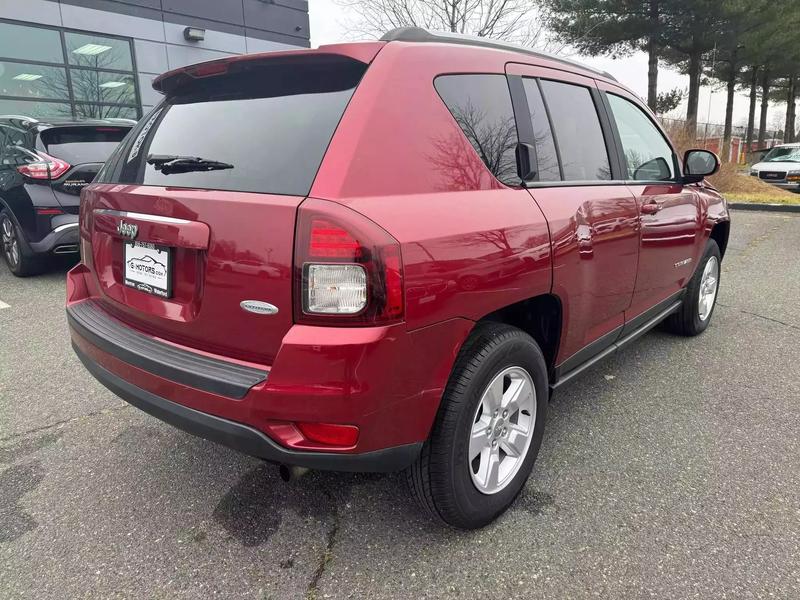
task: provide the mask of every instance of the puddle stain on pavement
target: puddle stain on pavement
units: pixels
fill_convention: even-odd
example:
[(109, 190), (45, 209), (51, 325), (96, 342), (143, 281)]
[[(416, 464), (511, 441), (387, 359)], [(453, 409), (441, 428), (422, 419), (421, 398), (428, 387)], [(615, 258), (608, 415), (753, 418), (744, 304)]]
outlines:
[(63, 433), (59, 431), (33, 438), (27, 438), (11, 446), (0, 447), (0, 464), (9, 464), (22, 457), (32, 454), (49, 446), (55, 443), (62, 437)]
[(27, 464), (10, 467), (0, 473), (0, 543), (14, 541), (26, 533), (36, 528), (38, 524), (23, 508), (20, 504), (23, 496), (36, 488), (44, 478), (44, 470), (40, 461), (35, 461)]
[[(38, 526), (36, 520), (27, 513), (21, 505), (22, 498), (38, 487), (44, 478), (45, 471), (40, 460), (12, 466), (0, 472), (0, 543), (12, 542)], [(9, 464), (35, 453), (57, 442), (63, 436), (61, 431), (32, 438), (23, 439), (16, 444), (0, 447), (0, 464)]]
[(283, 513), (288, 509), (294, 510), (300, 517), (316, 519), (325, 522), (329, 521), (336, 511), (336, 500), (328, 490), (332, 487), (330, 479), (323, 474), (315, 473), (307, 475), (296, 485), (287, 484), (278, 480), (276, 466), (265, 464), (246, 473), (222, 498), (213, 512), (214, 519), (232, 536), (246, 546), (257, 546), (267, 542), (280, 526)]

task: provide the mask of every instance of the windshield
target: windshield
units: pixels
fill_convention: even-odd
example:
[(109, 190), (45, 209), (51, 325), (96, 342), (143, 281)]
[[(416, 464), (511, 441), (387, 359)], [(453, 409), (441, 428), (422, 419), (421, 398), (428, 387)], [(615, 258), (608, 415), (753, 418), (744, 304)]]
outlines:
[(265, 193), (303, 196), (308, 194), (325, 152), (366, 65), (351, 59), (329, 56), (323, 61), (308, 59), (291, 62), (269, 59), (243, 72), (200, 79), (170, 95), (150, 116), (142, 120), (113, 161), (115, 165), (95, 180), (103, 182)]
[(129, 127), (64, 127), (45, 130), (41, 134), (41, 139), (47, 153), (72, 165), (76, 165), (84, 163), (102, 163), (110, 156), (112, 152), (129, 131)]
[(766, 154), (762, 162), (800, 162), (800, 147), (775, 147)]

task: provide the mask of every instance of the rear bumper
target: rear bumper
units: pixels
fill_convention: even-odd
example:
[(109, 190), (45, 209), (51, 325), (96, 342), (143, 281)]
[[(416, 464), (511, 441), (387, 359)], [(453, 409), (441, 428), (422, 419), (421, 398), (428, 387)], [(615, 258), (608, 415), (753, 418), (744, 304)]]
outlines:
[(32, 250), (37, 253), (75, 254), (79, 253), (79, 236), (78, 215), (69, 215), (69, 217), (74, 217), (74, 222), (63, 223), (57, 226), (41, 240), (37, 242), (30, 242), (29, 244)]
[[(466, 319), (454, 319), (408, 332), (404, 323), (380, 327), (347, 328), (292, 325), (285, 333), (275, 357), (268, 364), (249, 362), (156, 336), (122, 320), (129, 308), (99, 291), (90, 268), (81, 262), (67, 274), (67, 311), (71, 340), (82, 360), (104, 370), (86, 366), (101, 382), (133, 404), (130, 397), (158, 399), (182, 415), (206, 415), (210, 424), (228, 423), (221, 434), (199, 434), (272, 461), (318, 468), (359, 471), (390, 471), (408, 466), (429, 434), (456, 355), (474, 324)], [(309, 440), (299, 429), (297, 423), (319, 423), (358, 426), (358, 440), (353, 447), (338, 447)], [(239, 438), (260, 441), (231, 444), (225, 428), (241, 426)], [(177, 425), (196, 433), (190, 425)], [(160, 409), (151, 413), (163, 419)], [(132, 387), (123, 389), (120, 382)]]
[(99, 349), (113, 355), (127, 363), (166, 379), (212, 393), (238, 399), (243, 399), (252, 387), (267, 380), (268, 371), (220, 360), (157, 341), (130, 328), (111, 318), (91, 299), (67, 307), (67, 319), (71, 328)]
[(219, 443), (236, 450), (272, 462), (323, 470), (370, 472), (388, 472), (400, 470), (410, 465), (418, 456), (422, 446), (420, 442), (358, 454), (350, 454), (297, 451), (282, 447), (261, 432), (251, 427), (183, 406), (138, 387), (116, 375), (99, 364), (73, 343), (74, 350), (87, 369), (99, 382), (128, 403), (165, 422), (191, 434)]

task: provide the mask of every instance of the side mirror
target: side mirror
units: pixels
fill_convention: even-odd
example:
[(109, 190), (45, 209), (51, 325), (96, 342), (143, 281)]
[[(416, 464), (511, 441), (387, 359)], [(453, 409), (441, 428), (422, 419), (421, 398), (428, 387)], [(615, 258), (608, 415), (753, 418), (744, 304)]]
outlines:
[(684, 156), (684, 181), (687, 183), (694, 183), (702, 181), (705, 177), (710, 176), (719, 171), (720, 165), (720, 161), (716, 154), (710, 151), (702, 149), (691, 149), (686, 152)]

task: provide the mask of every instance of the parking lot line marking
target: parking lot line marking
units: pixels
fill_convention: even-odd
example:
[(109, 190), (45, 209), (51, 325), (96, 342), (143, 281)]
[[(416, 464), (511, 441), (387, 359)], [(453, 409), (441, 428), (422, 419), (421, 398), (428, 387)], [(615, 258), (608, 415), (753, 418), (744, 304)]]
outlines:
[(10, 308), (10, 305), (0, 300), (0, 310)]

